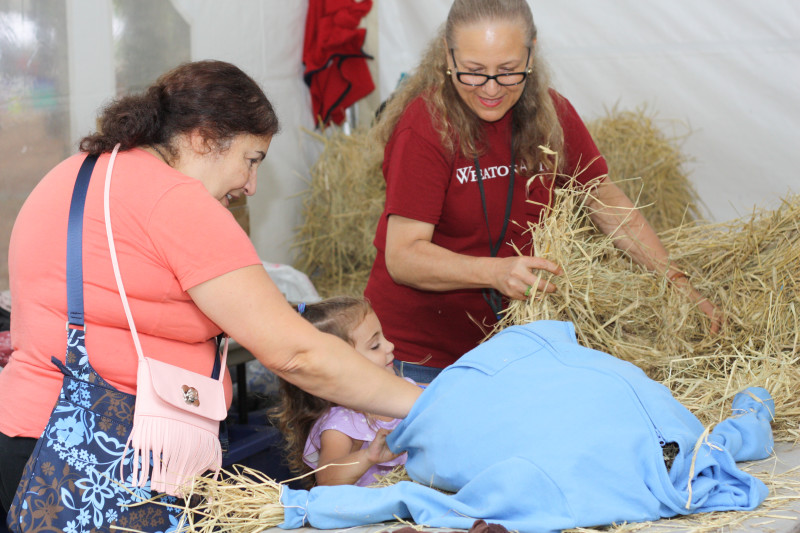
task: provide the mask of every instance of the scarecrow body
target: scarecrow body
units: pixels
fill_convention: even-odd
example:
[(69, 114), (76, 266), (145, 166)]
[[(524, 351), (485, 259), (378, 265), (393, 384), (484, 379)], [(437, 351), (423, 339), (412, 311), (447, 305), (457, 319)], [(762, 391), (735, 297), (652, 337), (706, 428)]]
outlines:
[[(750, 388), (733, 398), (733, 416), (721, 422), (706, 436), (703, 425), (664, 386), (648, 378), (639, 368), (613, 356), (578, 345), (571, 322), (542, 321), (508, 328), (471, 351), (441, 373), (423, 393), (407, 417), (387, 439), (392, 450), (408, 450), (406, 470), (417, 483), (403, 482), (382, 489), (347, 486), (318, 487), (306, 492), (285, 489), (280, 500), (286, 507), (283, 529), (308, 525), (324, 529), (362, 525), (401, 517), (430, 526), (469, 529), (477, 518), (523, 532), (542, 532), (615, 523), (652, 520), (683, 514), (721, 510), (749, 510), (758, 506), (768, 494), (764, 483), (737, 468), (735, 462), (768, 457), (773, 445), (770, 421), (774, 413), (774, 403), (765, 389)], [(677, 443), (679, 451), (668, 471), (663, 452), (665, 443)]]

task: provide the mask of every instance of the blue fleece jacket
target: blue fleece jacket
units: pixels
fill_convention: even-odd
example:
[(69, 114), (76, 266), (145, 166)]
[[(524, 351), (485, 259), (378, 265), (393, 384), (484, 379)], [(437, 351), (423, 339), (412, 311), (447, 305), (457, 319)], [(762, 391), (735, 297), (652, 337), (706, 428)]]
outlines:
[[(318, 487), (308, 491), (284, 490), (281, 500), (286, 507), (283, 528), (309, 526), (326, 529), (368, 524), (401, 517), (434, 527), (469, 528), (478, 517), (524, 533), (558, 531), (562, 529), (651, 520), (683, 514), (721, 510), (749, 510), (758, 506), (768, 494), (764, 483), (737, 468), (735, 462), (766, 458), (772, 451), (771, 421), (775, 404), (765, 389), (752, 387), (734, 396), (732, 416), (719, 423), (704, 437), (704, 426), (662, 385), (648, 378), (638, 367), (607, 354), (578, 345), (571, 322), (541, 321), (506, 329), (473, 350), (442, 372), (423, 393), (408, 416), (387, 439), (393, 451), (408, 450), (407, 470), (413, 481), (378, 489), (349, 486)], [(675, 441), (680, 449), (669, 472), (665, 466), (662, 444)]]

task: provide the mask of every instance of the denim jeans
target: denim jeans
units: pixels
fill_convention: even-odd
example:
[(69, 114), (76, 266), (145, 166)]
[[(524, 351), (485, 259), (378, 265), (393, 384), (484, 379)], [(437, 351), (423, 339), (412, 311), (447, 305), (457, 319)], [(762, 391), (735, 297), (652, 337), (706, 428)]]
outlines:
[(444, 369), (433, 367), (429, 367), (417, 364), (402, 361), (395, 359), (394, 362), (394, 366), (399, 376), (409, 378), (420, 384), (428, 384)]

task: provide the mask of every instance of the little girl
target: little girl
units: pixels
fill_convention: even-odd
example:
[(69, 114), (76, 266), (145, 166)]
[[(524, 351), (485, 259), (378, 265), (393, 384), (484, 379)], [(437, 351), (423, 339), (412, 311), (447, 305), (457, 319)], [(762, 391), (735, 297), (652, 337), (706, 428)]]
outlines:
[[(386, 435), (398, 425), (400, 420), (363, 413), (339, 406), (305, 392), (282, 379), (280, 385), (280, 402), (270, 413), (272, 420), (285, 436), (289, 467), (293, 472), (306, 473), (326, 465), (332, 465), (315, 473), (316, 485), (354, 484), (366, 487), (376, 481), (375, 475), (385, 475), (397, 465), (405, 463), (406, 454), (395, 455), (385, 443)], [(318, 329), (337, 336), (349, 343), (367, 359), (393, 373), (393, 344), (384, 338), (380, 322), (368, 302), (362, 299), (349, 297), (335, 297), (313, 304), (299, 306), (298, 311)], [(305, 484), (314, 485), (309, 475)]]

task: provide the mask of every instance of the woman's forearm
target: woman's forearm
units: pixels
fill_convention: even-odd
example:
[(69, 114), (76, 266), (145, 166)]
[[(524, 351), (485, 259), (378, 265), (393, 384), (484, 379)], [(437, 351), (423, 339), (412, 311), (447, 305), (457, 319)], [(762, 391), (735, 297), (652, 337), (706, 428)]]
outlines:
[(656, 233), (641, 213), (618, 186), (605, 179), (593, 192), (593, 197), (588, 204), (591, 219), (601, 231), (612, 238), (616, 247), (624, 251), (638, 264), (647, 269), (660, 274), (665, 274), (669, 266), (669, 255)]
[(438, 291), (492, 287), (490, 275), (494, 259), (487, 257), (474, 257), (455, 253), (428, 241), (417, 241), (395, 254), (387, 254), (387, 268), (393, 280), (398, 283), (421, 290)]
[(459, 254), (432, 243), (433, 225), (402, 217), (391, 215), (388, 221), (385, 258), (388, 272), (395, 282), (421, 290), (442, 291), (470, 288), (484, 288), (492, 286), (490, 272), (494, 260), (489, 257), (476, 257)]
[(694, 287), (684, 272), (670, 262), (669, 255), (656, 233), (638, 209), (637, 210), (621, 189), (606, 179), (594, 190), (595, 196), (588, 204), (593, 222), (606, 234), (612, 237), (615, 246), (624, 251), (639, 265), (667, 278), (673, 286), (685, 294), (710, 321), (710, 333), (716, 335), (724, 321), (722, 315), (711, 301), (701, 295)]
[(421, 392), (420, 388), (392, 374), (372, 363), (356, 352), (347, 344), (332, 335), (321, 333), (323, 337), (321, 345), (299, 352), (289, 357), (280, 365), (273, 365), (272, 369), (277, 375), (312, 394), (352, 409), (395, 418), (404, 418)]

